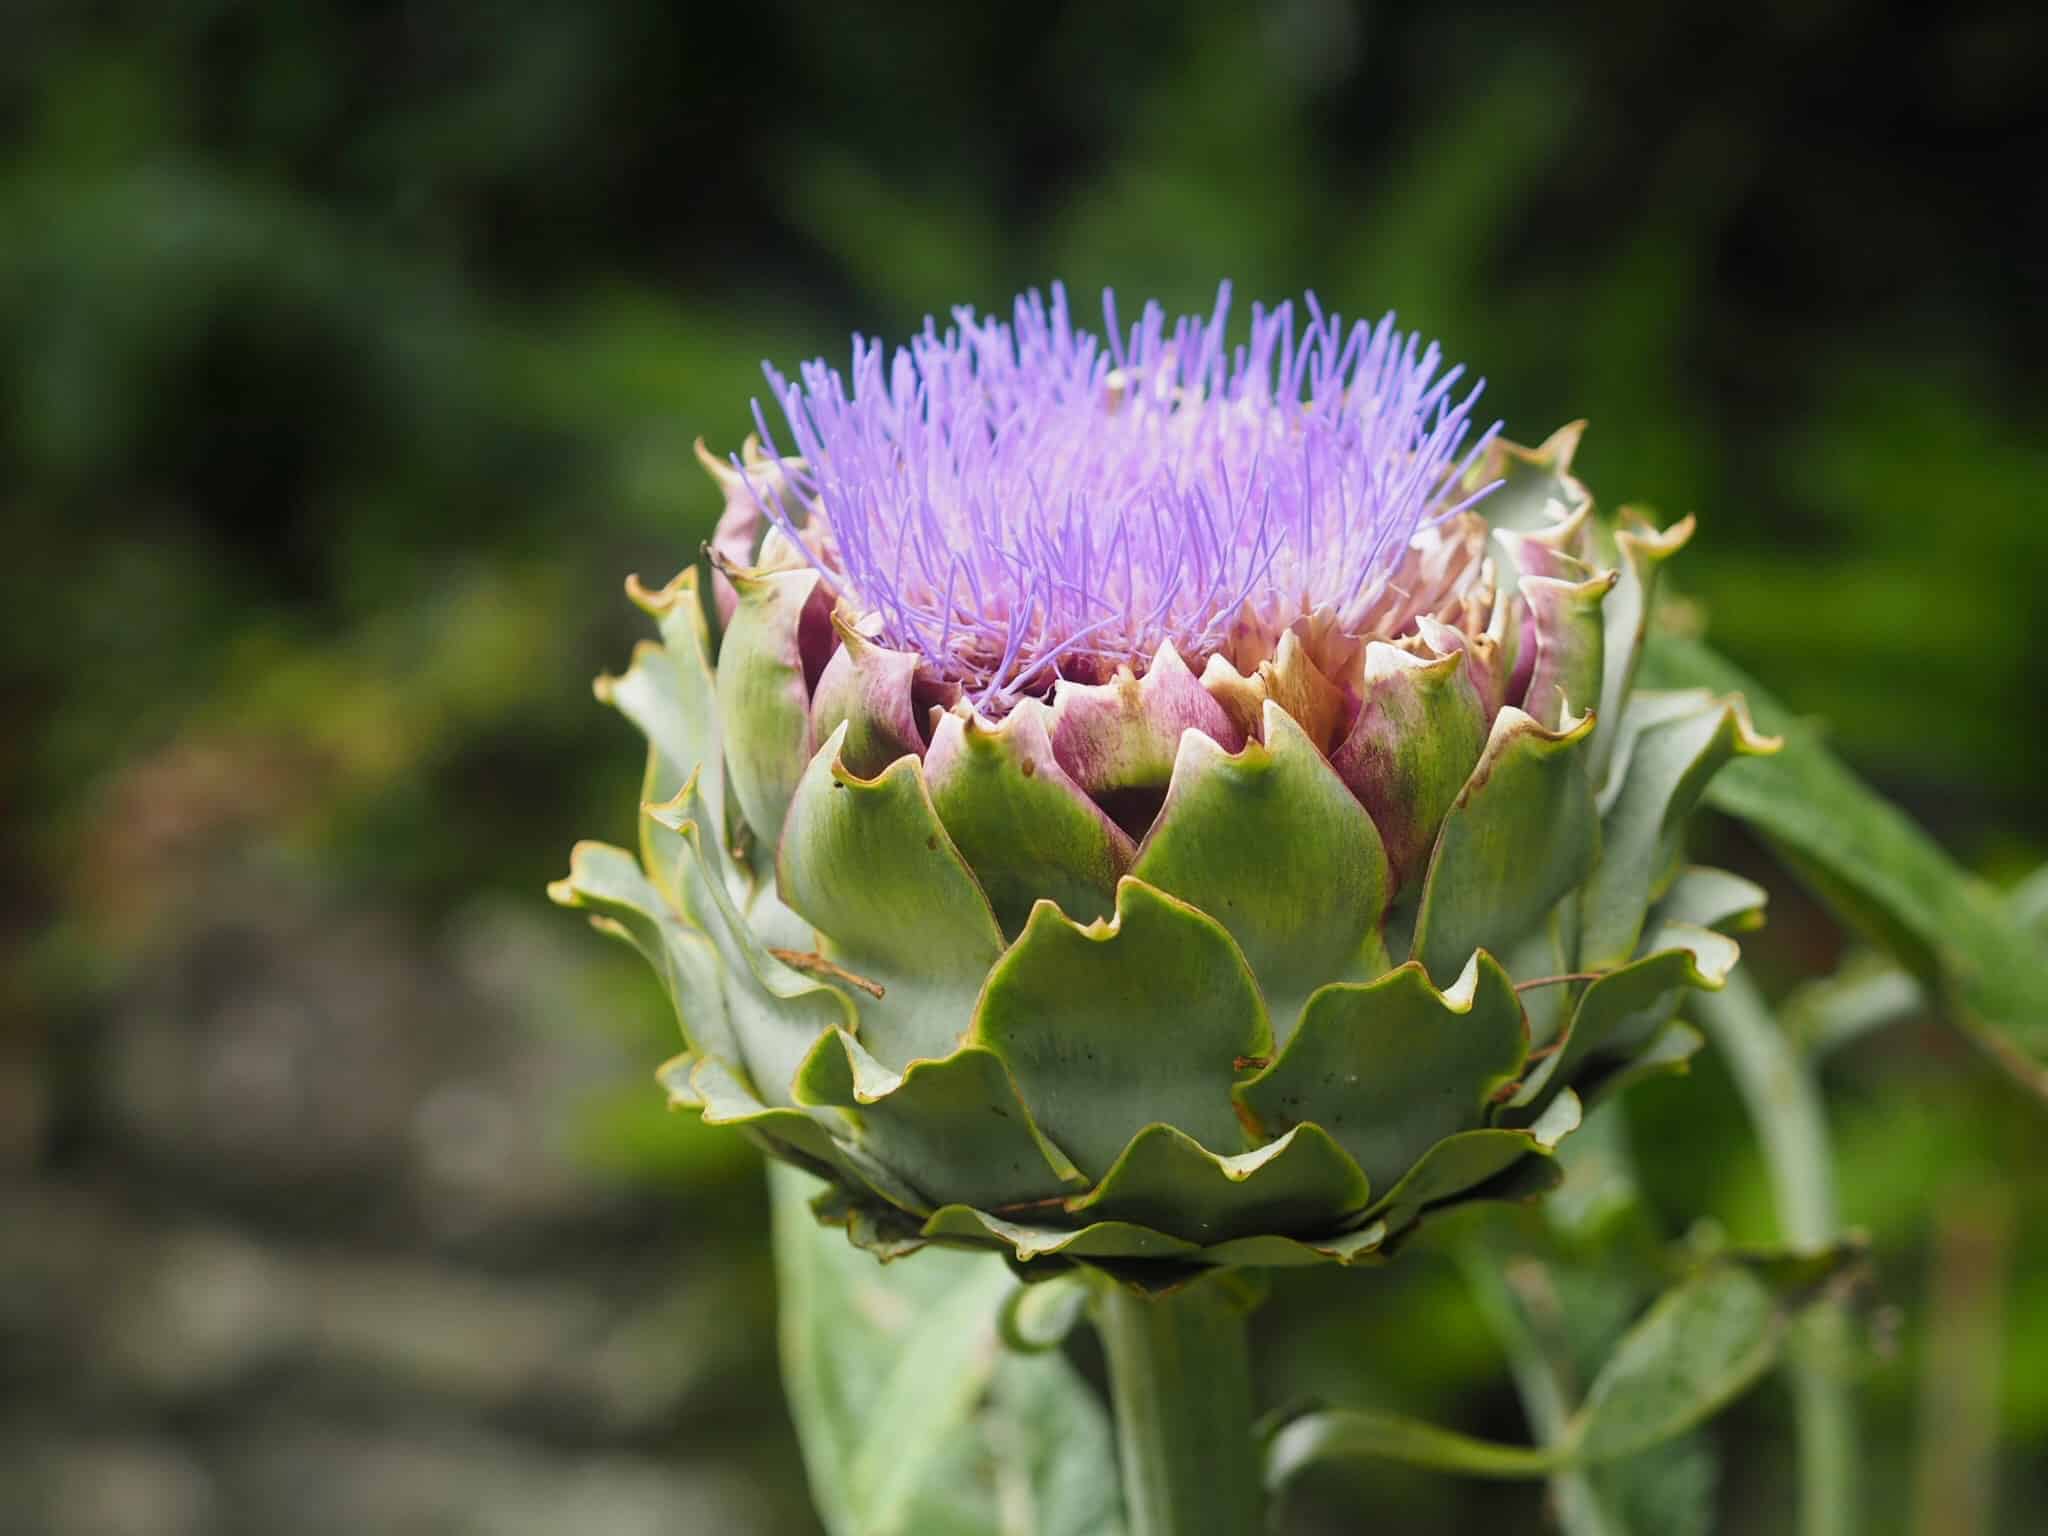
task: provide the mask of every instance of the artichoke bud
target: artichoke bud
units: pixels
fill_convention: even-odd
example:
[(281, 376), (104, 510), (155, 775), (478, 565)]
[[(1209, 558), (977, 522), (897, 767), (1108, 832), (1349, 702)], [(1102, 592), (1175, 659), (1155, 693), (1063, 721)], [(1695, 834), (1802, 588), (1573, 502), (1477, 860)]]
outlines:
[(639, 854), (584, 843), (553, 895), (641, 950), (675, 1003), (687, 1049), (659, 1073), (669, 1096), (835, 1183), (820, 1211), (888, 1255), (931, 1241), (1168, 1275), (1192, 1265), (1351, 1263), (1379, 1258), (1431, 1208), (1555, 1183), (1554, 1149), (1599, 1097), (1648, 1071), (1681, 1068), (1699, 1038), (1677, 1018), (1687, 989), (1721, 986), (1762, 895), (1731, 875), (1684, 865), (1681, 823), (1724, 761), (1767, 750), (1737, 699), (1632, 689), (1662, 566), (1693, 530), (1602, 516), (1570, 468), (1579, 426), (1526, 450), (1474, 425), (1461, 371), (1392, 326), (1255, 308), (1249, 346), (1223, 346), (1225, 311), (1170, 327), (1156, 308), (1100, 340), (1074, 328), (1061, 291), (1021, 299), (1007, 324), (965, 311), (894, 356), (857, 342), (850, 382), (814, 363), (796, 385), (768, 373), (790, 443), (763, 434), (731, 462), (703, 455), (727, 502), (711, 545), (715, 652), (695, 569), (656, 593), (630, 588), (662, 633), (598, 691), (643, 730), (649, 747)]

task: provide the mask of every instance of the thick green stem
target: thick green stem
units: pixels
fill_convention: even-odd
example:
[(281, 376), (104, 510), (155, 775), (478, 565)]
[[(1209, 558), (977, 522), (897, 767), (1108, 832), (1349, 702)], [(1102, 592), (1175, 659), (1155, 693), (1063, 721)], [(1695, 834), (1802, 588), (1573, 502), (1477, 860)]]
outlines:
[(1091, 1314), (1107, 1355), (1130, 1536), (1251, 1536), (1263, 1528), (1262, 1470), (1252, 1429), (1253, 1413), (1245, 1298), (1229, 1276), (1207, 1277), (1167, 1296), (1144, 1297), (1104, 1277), (1096, 1282)]
[[(1693, 1013), (1719, 1049), (1748, 1108), (1770, 1178), (1781, 1235), (1796, 1247), (1818, 1248), (1839, 1236), (1832, 1170), (1823, 1107), (1807, 1067), (1773, 1018), (1764, 997), (1740, 970), (1721, 992), (1699, 994)], [(1794, 1336), (1787, 1369), (1799, 1429), (1802, 1536), (1846, 1536), (1860, 1529), (1857, 1494), (1860, 1485), (1855, 1406), (1842, 1366), (1849, 1349), (1850, 1322), (1839, 1303), (1823, 1302), (1811, 1309)]]

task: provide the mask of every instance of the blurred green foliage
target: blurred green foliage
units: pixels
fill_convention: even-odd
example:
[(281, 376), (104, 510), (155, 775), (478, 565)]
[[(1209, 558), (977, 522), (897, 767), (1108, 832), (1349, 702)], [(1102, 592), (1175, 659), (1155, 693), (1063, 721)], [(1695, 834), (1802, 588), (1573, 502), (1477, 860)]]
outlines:
[[(1488, 377), (1491, 406), (1523, 441), (1589, 416), (1583, 471), (1597, 494), (1703, 518), (1677, 578), (1723, 647), (1987, 872), (2010, 876), (2043, 857), (2048, 544), (2040, 176), (2044, 22), (2027, 6), (1896, 7), (1812, 0), (1738, 20), (1712, 8), (1349, 7), (1338, 1), (903, 11), (796, 5), (187, 3), (171, 7), (16, 0), (0, 82), (0, 506), (4, 506), (0, 892), (9, 912), (4, 1060), (60, 1059), (128, 971), (194, 921), (182, 872), (220, 839), (254, 840), (333, 894), (429, 926), (492, 889), (535, 902), (576, 834), (627, 840), (639, 755), (586, 688), (635, 633), (619, 577), (663, 578), (693, 555), (716, 507), (690, 444), (735, 445), (765, 356), (784, 364), (1050, 279), (1206, 307), (1222, 275), (1247, 299), (1315, 290), (1348, 313), (1394, 307)], [(1847, 1219), (1871, 1227), (1905, 1343), (1870, 1379), (1874, 1519), (1904, 1528), (1930, 1238), (1963, 1194), (1995, 1186), (2012, 1206), (2003, 1529), (2023, 1530), (2048, 1438), (2048, 1183), (2039, 1111), (1916, 1021), (1844, 1048), (1827, 1063)], [(1271, 1379), (1287, 1392), (1360, 1395), (1517, 1434), (1499, 1358), (1450, 1263), (1425, 1255), (1378, 1276), (1307, 1278), (1288, 1292), (1317, 1327), (1269, 1339)], [(1765, 1190), (1727, 1081), (1710, 1059), (1689, 1083), (1648, 1085), (1629, 1107), (1646, 1194), (1672, 1225), (1708, 1211), (1739, 1237), (1765, 1237)], [(582, 1156), (690, 1199), (747, 1188), (752, 1166), (658, 1114), (646, 1105), (584, 1116)], [(1531, 1490), (1447, 1484), (1381, 1468), (1368, 1492), (1412, 1531), (1531, 1515)], [(1742, 1474), (1727, 1528), (1771, 1530), (1787, 1496), (1782, 1403), (1763, 1397), (1724, 1431)], [(1789, 890), (1752, 953), (1777, 982), (1830, 967), (1839, 937)], [(24, 1167), (61, 1167), (91, 1135), (90, 1051), (37, 1119)], [(592, 973), (651, 1065), (665, 1045), (651, 1008), (601, 965)], [(192, 794), (167, 842), (135, 824), (136, 795)], [(717, 1238), (756, 1266), (766, 1217)], [(172, 770), (204, 750), (228, 765), (201, 783)]]

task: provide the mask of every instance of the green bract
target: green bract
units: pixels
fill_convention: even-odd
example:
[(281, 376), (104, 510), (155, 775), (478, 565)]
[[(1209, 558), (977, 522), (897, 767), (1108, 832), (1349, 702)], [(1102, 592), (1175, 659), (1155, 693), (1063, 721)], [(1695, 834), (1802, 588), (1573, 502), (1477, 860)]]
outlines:
[[(1699, 1038), (1675, 1017), (1686, 989), (1720, 987), (1764, 898), (1745, 880), (1683, 864), (1680, 823), (1732, 755), (1767, 751), (1736, 698), (1631, 689), (1660, 567), (1691, 531), (1600, 517), (1569, 468), (1576, 428), (1532, 452), (1497, 442), (1468, 480), (1506, 482), (1494, 496), (1418, 541), (1395, 585), (1431, 596), (1346, 633), (1328, 613), (1247, 613), (1198, 673), (1168, 643), (1144, 670), (1025, 697), (991, 720), (832, 605), (825, 578), (782, 533), (720, 542), (715, 606), (691, 569), (658, 593), (628, 585), (663, 636), (598, 687), (649, 739), (639, 854), (586, 842), (552, 894), (640, 948), (672, 995), (689, 1048), (660, 1072), (670, 1096), (836, 1184), (820, 1211), (886, 1254), (933, 1242), (1001, 1249), (1014, 1259), (1186, 1265), (1350, 1263), (1382, 1253), (1432, 1207), (1554, 1183), (1553, 1150), (1597, 1098), (1638, 1073), (1681, 1066)], [(715, 647), (707, 611), (728, 613)]]

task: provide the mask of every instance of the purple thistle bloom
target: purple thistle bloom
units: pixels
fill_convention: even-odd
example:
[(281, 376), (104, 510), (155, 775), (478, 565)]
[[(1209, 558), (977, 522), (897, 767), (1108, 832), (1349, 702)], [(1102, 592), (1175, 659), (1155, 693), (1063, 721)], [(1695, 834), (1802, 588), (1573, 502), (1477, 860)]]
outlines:
[(1467, 472), (1499, 431), (1497, 422), (1465, 448), (1482, 382), (1458, 394), (1464, 371), (1386, 318), (1347, 325), (1308, 295), (1298, 329), (1295, 306), (1253, 307), (1249, 343), (1228, 344), (1229, 284), (1222, 284), (1213, 314), (1169, 321), (1154, 302), (1126, 332), (1105, 292), (1103, 339), (1073, 328), (1062, 286), (1018, 298), (1010, 325), (960, 307), (943, 333), (933, 321), (895, 353), (856, 335), (849, 380), (820, 360), (802, 366), (799, 385), (765, 368), (791, 440), (779, 447), (757, 402), (754, 415), (770, 457), (799, 457), (786, 483), (758, 483), (764, 513), (804, 550), (880, 641), (919, 656), (931, 676), (958, 684), (992, 713), (1064, 676), (1095, 680), (1124, 664), (1140, 671), (1164, 641), (1198, 667), (1247, 608), (1329, 613), (1356, 634), (1416, 541), (1490, 491), (1458, 492)]

